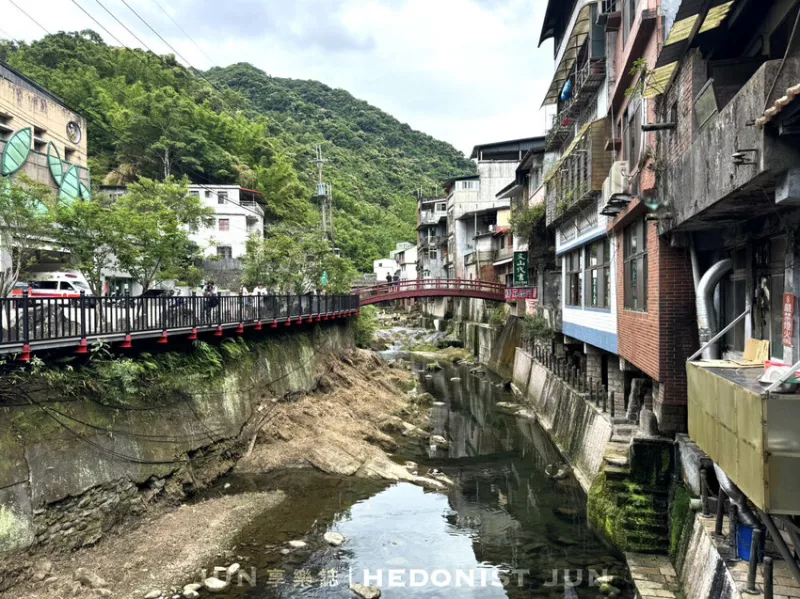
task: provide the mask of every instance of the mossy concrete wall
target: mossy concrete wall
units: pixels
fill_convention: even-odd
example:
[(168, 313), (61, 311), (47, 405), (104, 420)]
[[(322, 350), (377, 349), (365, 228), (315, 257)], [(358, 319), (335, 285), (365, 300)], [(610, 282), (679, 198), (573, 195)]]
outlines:
[(191, 377), (163, 397), (161, 404), (142, 406), (109, 407), (96, 398), (0, 408), (0, 554), (15, 551), (34, 545), (71, 549), (92, 542), (121, 519), (166, 488), (179, 494), (221, 474), (232, 465), (235, 441), (259, 404), (266, 399), (313, 388), (320, 366), (333, 354), (352, 345), (352, 335), (347, 326), (337, 324), (251, 342), (249, 354), (226, 363), (220, 374), (199, 383)]
[(601, 471), (606, 444), (611, 440), (613, 426), (608, 417), (586, 400), (585, 394), (578, 392), (533, 359), (529, 353), (517, 347), (512, 376), (512, 380), (517, 389), (537, 413), (539, 421), (574, 468), (576, 476), (586, 492)]
[[(513, 367), (515, 350), (520, 340), (520, 329), (518, 320), (514, 315), (504, 319), (502, 324), (489, 323), (490, 316), (500, 304), (485, 300), (465, 298), (450, 298), (445, 301), (435, 297), (422, 303), (423, 316), (421, 322), (423, 327), (441, 330), (443, 324), (452, 329), (453, 333), (478, 360), (502, 376), (510, 377)], [(447, 315), (448, 320), (442, 320)]]

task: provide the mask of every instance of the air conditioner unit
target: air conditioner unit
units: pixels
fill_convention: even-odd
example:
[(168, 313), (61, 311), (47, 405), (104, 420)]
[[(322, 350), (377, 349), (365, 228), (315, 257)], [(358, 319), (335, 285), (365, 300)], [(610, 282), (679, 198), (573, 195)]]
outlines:
[(605, 204), (607, 203), (611, 195), (611, 180), (609, 176), (604, 181), (602, 187), (602, 203)]
[(609, 175), (609, 193), (608, 198), (614, 195), (625, 193), (628, 187), (628, 165), (627, 161), (618, 161), (613, 163)]

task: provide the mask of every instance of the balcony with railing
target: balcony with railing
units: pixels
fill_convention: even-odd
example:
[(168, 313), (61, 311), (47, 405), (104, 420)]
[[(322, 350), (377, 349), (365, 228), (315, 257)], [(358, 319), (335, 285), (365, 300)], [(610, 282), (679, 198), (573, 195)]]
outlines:
[(419, 226), (429, 226), (436, 225), (447, 218), (447, 215), (446, 211), (430, 210), (424, 210), (420, 212), (420, 219)]
[(548, 226), (554, 225), (588, 205), (602, 193), (602, 187), (612, 163), (612, 158), (604, 148), (609, 129), (609, 119), (600, 119), (584, 126), (559, 160), (545, 176), (546, 198), (546, 222)]
[(264, 209), (262, 205), (254, 199), (246, 198), (240, 198), (240, 206), (246, 209), (249, 213), (248, 218), (251, 216), (255, 218), (257, 217), (264, 218)]
[(420, 240), (420, 247), (424, 249), (433, 248), (437, 248), (444, 241), (442, 237), (434, 235), (432, 236), (423, 236)]
[(573, 86), (571, 98), (563, 103), (558, 113), (554, 115), (550, 127), (546, 133), (545, 144), (546, 151), (556, 151), (573, 138), (579, 125), (578, 121), (605, 80), (606, 68), (606, 61), (605, 57), (590, 58), (571, 78)]

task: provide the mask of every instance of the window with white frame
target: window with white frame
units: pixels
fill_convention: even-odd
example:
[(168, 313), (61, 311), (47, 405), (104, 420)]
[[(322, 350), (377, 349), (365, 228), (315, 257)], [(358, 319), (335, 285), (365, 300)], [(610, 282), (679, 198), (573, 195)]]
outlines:
[(584, 259), (587, 305), (594, 308), (610, 308), (611, 287), (610, 278), (611, 246), (609, 238), (605, 237), (586, 246)]
[(582, 303), (583, 273), (581, 267), (581, 250), (575, 250), (565, 255), (564, 257), (566, 268), (566, 284), (567, 284), (565, 301), (567, 306), (580, 307)]

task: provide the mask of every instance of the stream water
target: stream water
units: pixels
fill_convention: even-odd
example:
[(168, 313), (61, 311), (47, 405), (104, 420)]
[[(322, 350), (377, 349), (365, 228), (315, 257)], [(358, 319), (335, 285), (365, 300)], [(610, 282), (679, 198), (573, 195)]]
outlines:
[[(227, 562), (240, 561), (243, 577), (236, 576), (229, 596), (246, 598), (351, 597), (350, 582), (379, 586), (384, 597), (529, 597), (594, 599), (603, 595), (593, 577), (626, 572), (621, 558), (603, 545), (585, 524), (585, 495), (572, 477), (557, 482), (545, 475), (546, 465), (562, 463), (561, 455), (534, 421), (505, 414), (495, 406), (500, 401), (515, 401), (494, 376), (471, 372), (474, 366), (452, 366), (428, 375), (423, 364), (414, 364), (422, 390), (430, 392), (437, 401), (432, 410), (433, 432), (450, 440), (448, 449), (433, 449), (425, 442), (407, 445), (393, 458), (418, 462), (420, 474), (433, 468), (441, 470), (456, 483), (447, 494), (428, 491), (409, 483), (387, 483), (327, 475), (309, 471), (288, 471), (261, 477), (228, 477), (229, 492), (278, 488), (287, 493), (287, 501), (245, 529)], [(340, 533), (347, 539), (341, 547), (330, 547), (321, 537), (328, 530)], [(308, 546), (287, 552), (288, 540), (306, 541)]]

